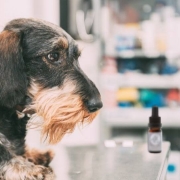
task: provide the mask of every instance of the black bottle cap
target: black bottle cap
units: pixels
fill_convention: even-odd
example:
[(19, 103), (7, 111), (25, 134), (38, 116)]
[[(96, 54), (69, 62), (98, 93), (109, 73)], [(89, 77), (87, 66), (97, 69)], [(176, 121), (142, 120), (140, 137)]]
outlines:
[(161, 127), (161, 117), (159, 117), (158, 112), (158, 108), (159, 107), (156, 106), (152, 107), (152, 114), (150, 118), (149, 116), (149, 127)]

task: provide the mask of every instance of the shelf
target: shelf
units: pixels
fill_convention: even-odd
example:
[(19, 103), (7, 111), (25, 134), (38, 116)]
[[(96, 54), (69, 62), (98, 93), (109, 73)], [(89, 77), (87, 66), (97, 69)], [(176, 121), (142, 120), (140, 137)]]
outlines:
[(145, 88), (160, 89), (180, 88), (180, 84), (179, 81), (180, 77), (180, 73), (177, 73), (173, 75), (160, 75), (154, 74), (150, 75), (132, 72), (128, 72), (130, 73), (122, 74), (119, 73), (115, 74), (101, 74), (101, 84), (102, 88), (107, 89), (117, 89), (121, 87), (130, 87)]
[(165, 57), (165, 54), (163, 54), (157, 51), (151, 52), (145, 52), (141, 50), (125, 50), (127, 51), (115, 52), (110, 52), (106, 51), (105, 54), (105, 55), (109, 57), (122, 58), (144, 58), (142, 57), (150, 58), (154, 58)]
[[(119, 107), (110, 109), (104, 108), (101, 113), (101, 115), (104, 120), (108, 126), (113, 127), (137, 127), (135, 128), (142, 127), (148, 127), (148, 124), (149, 118), (151, 115), (151, 108), (146, 108), (148, 109), (142, 108), (117, 108)], [(180, 126), (180, 107), (178, 108), (159, 108), (159, 114), (161, 117), (162, 126), (166, 128), (179, 128)]]

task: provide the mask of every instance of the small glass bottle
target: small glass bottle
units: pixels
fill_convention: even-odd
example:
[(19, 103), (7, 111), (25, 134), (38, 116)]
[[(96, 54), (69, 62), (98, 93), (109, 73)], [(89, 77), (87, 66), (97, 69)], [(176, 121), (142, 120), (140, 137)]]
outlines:
[(162, 127), (161, 122), (161, 117), (159, 117), (158, 112), (158, 107), (154, 106), (152, 109), (152, 114), (150, 118), (149, 117), (149, 122), (148, 127), (149, 125), (148, 134), (148, 151), (151, 153), (159, 153), (161, 152), (162, 140), (162, 132), (161, 125)]

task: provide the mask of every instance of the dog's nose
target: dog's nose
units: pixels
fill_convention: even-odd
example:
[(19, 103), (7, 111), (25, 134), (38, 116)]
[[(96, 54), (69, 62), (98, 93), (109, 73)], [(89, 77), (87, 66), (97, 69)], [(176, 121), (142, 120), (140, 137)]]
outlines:
[(98, 99), (95, 98), (91, 98), (93, 99), (88, 100), (86, 103), (87, 108), (89, 112), (94, 112), (100, 109), (100, 107), (101, 109), (103, 105), (100, 99), (96, 98)]

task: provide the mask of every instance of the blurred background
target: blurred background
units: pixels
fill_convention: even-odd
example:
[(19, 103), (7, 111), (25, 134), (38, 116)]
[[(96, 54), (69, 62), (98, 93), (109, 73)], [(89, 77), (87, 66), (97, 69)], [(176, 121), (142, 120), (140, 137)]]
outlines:
[(63, 139), (62, 144), (73, 145), (97, 144), (102, 142), (106, 139), (129, 139), (135, 142), (146, 142), (148, 120), (151, 113), (151, 107), (155, 105), (159, 107), (159, 113), (162, 119), (163, 131), (163, 139), (171, 142), (171, 151), (168, 168), (167, 179), (180, 179), (180, 79), (180, 0), (50, 0), (25, 0), (18, 0), (14, 1), (8, 0), (0, 0), (0, 29), (2, 30), (6, 23), (15, 18), (28, 17), (43, 19), (59, 25), (67, 31), (78, 43), (82, 50), (82, 54), (80, 58), (80, 65), (88, 76), (93, 80), (100, 90), (104, 104), (104, 106), (99, 115), (91, 125), (77, 128), (73, 134), (69, 134)]

